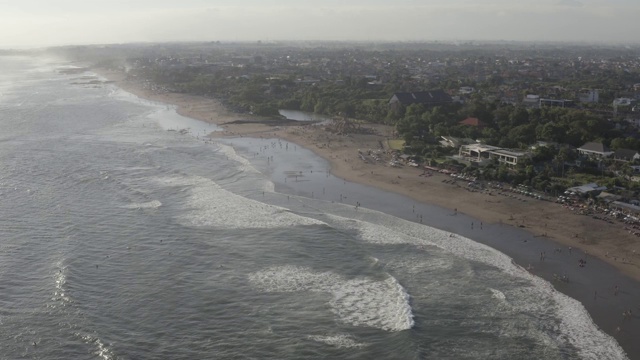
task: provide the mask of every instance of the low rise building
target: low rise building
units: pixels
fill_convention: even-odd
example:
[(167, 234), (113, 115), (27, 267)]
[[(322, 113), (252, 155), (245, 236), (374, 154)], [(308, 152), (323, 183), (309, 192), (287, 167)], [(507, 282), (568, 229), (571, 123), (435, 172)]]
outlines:
[(576, 150), (582, 155), (588, 157), (603, 158), (607, 158), (611, 156), (614, 152), (610, 150), (607, 146), (599, 142), (588, 142), (583, 145)]
[(498, 162), (507, 164), (511, 166), (517, 165), (522, 159), (531, 157), (529, 153), (515, 150), (511, 150), (483, 144), (462, 145), (459, 150), (459, 157), (465, 160), (483, 167), (495, 158)]

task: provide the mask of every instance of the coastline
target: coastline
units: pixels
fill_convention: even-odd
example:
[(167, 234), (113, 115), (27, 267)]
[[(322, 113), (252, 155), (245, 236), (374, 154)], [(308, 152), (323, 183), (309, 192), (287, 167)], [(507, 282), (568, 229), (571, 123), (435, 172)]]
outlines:
[(249, 123), (232, 122), (240, 120), (261, 120), (250, 115), (230, 113), (218, 100), (193, 95), (156, 92), (145, 88), (135, 81), (126, 81), (123, 73), (103, 70), (95, 70), (103, 76), (114, 82), (120, 88), (146, 99), (176, 105), (178, 114), (220, 126), (225, 130), (213, 133), (210, 137), (268, 137), (279, 138), (309, 149), (330, 163), (332, 174), (348, 181), (369, 185), (383, 190), (401, 194), (423, 203), (432, 204), (459, 212), (489, 224), (500, 223), (522, 228), (536, 236), (543, 236), (567, 248), (579, 249), (612, 265), (628, 276), (640, 282), (640, 238), (631, 234), (619, 224), (613, 224), (587, 216), (577, 214), (577, 209), (572, 210), (560, 204), (509, 194), (505, 191), (472, 192), (466, 188), (465, 181), (452, 181), (450, 176), (438, 173), (425, 177), (420, 169), (408, 166), (392, 167), (385, 163), (364, 162), (359, 158), (358, 150), (377, 149), (390, 135), (391, 127), (380, 125), (369, 125), (378, 135), (359, 134), (341, 135), (329, 133), (319, 126), (303, 125), (272, 126), (258, 121)]
[[(554, 273), (563, 274), (562, 269), (571, 267), (570, 277), (578, 286), (568, 287), (561, 283), (555, 283), (556, 288), (580, 301), (603, 330), (616, 338), (631, 359), (640, 354), (640, 346), (633, 343), (634, 335), (640, 333), (640, 324), (636, 325), (636, 321), (625, 321), (624, 331), (618, 331), (613, 325), (622, 321), (621, 310), (633, 306), (634, 311), (638, 310), (634, 304), (640, 279), (640, 260), (632, 251), (636, 249), (638, 241), (618, 224), (612, 224), (575, 213), (559, 204), (517, 196), (508, 196), (497, 191), (487, 192), (473, 192), (465, 188), (464, 182), (453, 183), (448, 175), (436, 173), (430, 176), (421, 176), (422, 170), (406, 166), (398, 168), (381, 163), (363, 161), (357, 150), (377, 149), (391, 131), (387, 126), (371, 125), (377, 134), (338, 135), (329, 133), (319, 126), (299, 125), (276, 127), (258, 122), (246, 123), (230, 123), (236, 120), (249, 120), (248, 116), (228, 112), (220, 102), (202, 97), (182, 94), (160, 93), (145, 88), (135, 81), (126, 81), (122, 73), (96, 70), (100, 75), (114, 81), (116, 86), (143, 98), (175, 105), (179, 114), (218, 125), (225, 130), (211, 134), (212, 137), (234, 137), (279, 138), (310, 150), (328, 162), (333, 175), (342, 179), (404, 196), (413, 202), (437, 207), (450, 212), (456, 209), (458, 224), (450, 225), (454, 232), (480, 241), (510, 256), (523, 267), (536, 260), (537, 249), (544, 248), (551, 259), (532, 270), (533, 273), (551, 281)], [(575, 255), (569, 264), (550, 252), (560, 247), (566, 254), (569, 247), (589, 260), (588, 268), (595, 268), (605, 273), (592, 279), (577, 267)], [(489, 238), (490, 231), (480, 235), (467, 229), (474, 219), (484, 222), (486, 230), (508, 234), (500, 242)], [(600, 290), (599, 302), (589, 301), (594, 296), (592, 288), (611, 287), (615, 284), (623, 284), (620, 296), (612, 297), (606, 288)], [(522, 238), (528, 236), (529, 244), (538, 243), (536, 249), (522, 247)], [(362, 206), (367, 207), (367, 203), (363, 201)], [(508, 237), (515, 240), (503, 240)]]

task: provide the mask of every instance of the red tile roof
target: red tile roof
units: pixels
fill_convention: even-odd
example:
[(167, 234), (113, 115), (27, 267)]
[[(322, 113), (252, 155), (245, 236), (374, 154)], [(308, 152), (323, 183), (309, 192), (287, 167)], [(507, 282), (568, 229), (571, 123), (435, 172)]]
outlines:
[(482, 127), (486, 125), (477, 118), (471, 117), (469, 117), (459, 122), (459, 124), (471, 126)]

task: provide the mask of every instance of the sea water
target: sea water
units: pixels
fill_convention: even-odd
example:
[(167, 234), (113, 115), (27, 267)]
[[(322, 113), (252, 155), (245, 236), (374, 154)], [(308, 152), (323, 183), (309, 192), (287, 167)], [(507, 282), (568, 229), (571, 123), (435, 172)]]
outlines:
[[(252, 156), (253, 149), (281, 147), (279, 140), (213, 141), (202, 136), (216, 127), (176, 115), (174, 107), (142, 100), (111, 85), (81, 84), (80, 75), (60, 74), (55, 69), (66, 64), (55, 59), (16, 57), (0, 57), (0, 235), (0, 358), (67, 359), (229, 359), (233, 358), (266, 359), (625, 359), (624, 352), (612, 338), (600, 331), (579, 303), (553, 290), (551, 285), (514, 265), (507, 256), (464, 237), (378, 212), (340, 202), (334, 187), (318, 189), (314, 195), (279, 192), (271, 179), (275, 173), (263, 170), (264, 156)], [(312, 178), (310, 172), (286, 175), (301, 181)]]

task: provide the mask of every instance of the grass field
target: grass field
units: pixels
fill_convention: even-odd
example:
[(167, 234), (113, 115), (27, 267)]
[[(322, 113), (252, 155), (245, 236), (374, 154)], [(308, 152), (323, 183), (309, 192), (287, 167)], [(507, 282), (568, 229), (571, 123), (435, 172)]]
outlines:
[(399, 150), (399, 151), (403, 150), (404, 144), (405, 146), (405, 141), (400, 139), (397, 139), (393, 140), (388, 140), (388, 145), (390, 149), (395, 150)]

